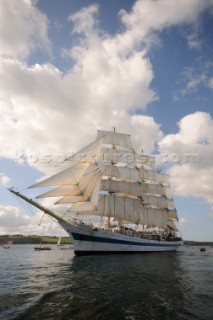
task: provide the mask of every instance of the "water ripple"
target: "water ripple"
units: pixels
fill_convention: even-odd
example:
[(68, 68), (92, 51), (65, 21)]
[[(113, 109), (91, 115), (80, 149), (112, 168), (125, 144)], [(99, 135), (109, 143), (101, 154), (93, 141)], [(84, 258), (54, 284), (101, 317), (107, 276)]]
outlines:
[(92, 319), (103, 320), (107, 319), (146, 320), (183, 320), (213, 320), (212, 300), (213, 296), (213, 252), (210, 247), (203, 255), (197, 247), (184, 247), (181, 252), (173, 253), (159, 253), (126, 255), (74, 257), (71, 250), (62, 251), (55, 247), (51, 252), (34, 252), (32, 246), (17, 245), (8, 250), (0, 250), (1, 263), (0, 268), (0, 320), (36, 320), (40, 319), (51, 320), (88, 320)]

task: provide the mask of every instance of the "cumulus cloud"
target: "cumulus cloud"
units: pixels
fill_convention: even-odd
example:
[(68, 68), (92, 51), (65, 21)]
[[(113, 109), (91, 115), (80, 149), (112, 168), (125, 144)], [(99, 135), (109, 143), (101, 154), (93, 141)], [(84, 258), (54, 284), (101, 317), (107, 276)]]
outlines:
[[(13, 158), (19, 152), (24, 151), (30, 154), (65, 153), (74, 151), (95, 138), (96, 129), (100, 128), (109, 129), (115, 125), (119, 131), (133, 132), (133, 138), (143, 131), (143, 136), (149, 137), (146, 141), (144, 149), (149, 152), (162, 134), (159, 125), (151, 118), (140, 115), (136, 117), (129, 114), (137, 108), (145, 108), (148, 103), (156, 99), (156, 93), (150, 89), (150, 83), (154, 77), (151, 64), (143, 51), (133, 51), (128, 58), (124, 59), (118, 55), (113, 55), (97, 29), (94, 14), (97, 14), (97, 7), (93, 6), (85, 9), (69, 18), (74, 22), (74, 32), (81, 32), (82, 36), (78, 45), (70, 49), (70, 53), (75, 62), (71, 70), (64, 74), (53, 65), (49, 64), (29, 66), (22, 61), (10, 58), (1, 58), (0, 69), (0, 85), (1, 113), (0, 142), (2, 155)], [(141, 143), (140, 138), (135, 138), (136, 144)], [(9, 147), (12, 136), (13, 138), (13, 147)], [(33, 15), (35, 8), (31, 6)], [(27, 46), (27, 41), (23, 38), (24, 42)], [(91, 31), (88, 35), (88, 28)], [(25, 23), (24, 18), (21, 23)]]
[(116, 40), (119, 41), (122, 48), (127, 48), (133, 44), (137, 45), (141, 38), (146, 39), (148, 44), (150, 44), (150, 37), (155, 33), (159, 33), (166, 28), (173, 26), (178, 26), (184, 24), (189, 25), (196, 22), (199, 16), (202, 12), (208, 8), (212, 8), (213, 4), (212, 0), (203, 1), (201, 0), (172, 0), (174, 1), (166, 0), (157, 1), (151, 0), (139, 0), (135, 2), (135, 3), (130, 13), (122, 9), (120, 12), (121, 19), (128, 31), (122, 36), (118, 35)]
[[(153, 67), (149, 59), (150, 44), (154, 45), (156, 37), (163, 29), (173, 26), (194, 23), (201, 13), (211, 5), (212, 1), (172, 1), (167, 0), (155, 1), (136, 1), (130, 12), (122, 10), (119, 15), (124, 30), (114, 35), (109, 35), (100, 30), (98, 23), (98, 6), (94, 5), (84, 8), (78, 12), (69, 16), (69, 21), (73, 24), (72, 33), (75, 37), (75, 45), (64, 50), (73, 62), (72, 68), (63, 74), (55, 65), (48, 63), (29, 66), (21, 57), (28, 57), (32, 50), (41, 46), (48, 48), (50, 42), (47, 35), (48, 25), (47, 16), (39, 11), (34, 2), (23, 0), (18, 5), (13, 1), (1, 2), (3, 8), (1, 12), (4, 29), (0, 32), (2, 54), (0, 64), (0, 106), (1, 110), (0, 143), (2, 156), (13, 158), (22, 152), (32, 155), (40, 156), (50, 154), (65, 154), (75, 151), (95, 138), (96, 129), (111, 129), (113, 125), (120, 131), (132, 134), (133, 142), (139, 149), (143, 148), (145, 152), (150, 153), (163, 135), (159, 125), (152, 118), (140, 114), (149, 104), (159, 98), (156, 93), (150, 86), (154, 77)], [(10, 37), (12, 33), (11, 28), (18, 31), (15, 41)], [(31, 163), (42, 170), (44, 166), (37, 163)], [(11, 25), (6, 23), (10, 16)]]
[(32, 230), (28, 233), (31, 234), (34, 228), (32, 221), (32, 219), (28, 216), (21, 214), (20, 209), (17, 207), (8, 205), (6, 206), (0, 206), (0, 234), (14, 233), (19, 234), (17, 233), (22, 233), (26, 234), (27, 231), (31, 229)]
[(22, 213), (18, 207), (9, 205), (6, 206), (0, 205), (0, 234), (25, 234), (23, 235), (33, 234), (42, 235), (43, 227), (45, 227), (44, 235), (54, 235), (58, 234), (59, 235), (61, 234), (67, 237), (67, 233), (63, 231), (63, 229), (45, 215), (42, 220), (43, 213), (39, 212), (36, 213), (32, 216)]
[(4, 186), (8, 185), (9, 181), (10, 183), (10, 178), (3, 173), (0, 173), (0, 187), (1, 185)]
[(212, 162), (213, 154), (213, 120), (209, 114), (204, 112), (196, 112), (186, 116), (179, 121), (179, 133), (167, 135), (159, 142), (159, 146), (161, 153), (168, 154), (175, 153), (180, 155), (189, 154), (198, 154), (200, 161), (196, 161), (196, 163), (184, 163), (181, 165), (173, 165), (168, 170), (171, 178), (171, 182), (175, 189), (176, 194), (183, 196), (190, 196), (201, 197), (206, 200), (209, 204), (213, 204), (213, 183), (212, 179), (213, 173), (213, 166)]
[(5, 0), (0, 0), (0, 19), (1, 23), (0, 28), (0, 54), (7, 57), (20, 58), (24, 58), (28, 57), (32, 50), (39, 47), (46, 50), (50, 51), (50, 42), (48, 38), (48, 21), (46, 15), (42, 14), (36, 7), (31, 0), (25, 0), (15, 1), (11, 0), (3, 1)]

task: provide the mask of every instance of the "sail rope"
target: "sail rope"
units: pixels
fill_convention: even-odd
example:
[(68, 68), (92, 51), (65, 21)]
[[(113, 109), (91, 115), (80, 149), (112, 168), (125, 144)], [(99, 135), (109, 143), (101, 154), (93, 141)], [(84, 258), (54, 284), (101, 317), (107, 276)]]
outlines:
[(39, 222), (37, 218), (38, 217), (35, 217), (32, 207), (27, 203), (23, 200), (21, 200), (18, 196), (17, 198), (14, 194), (13, 197), (17, 200), (19, 204), (24, 210), (28, 215), (30, 215), (33, 220), (36, 224), (39, 224)]
[[(35, 216), (35, 213), (31, 205), (13, 194), (12, 196), (17, 200), (19, 204), (24, 210), (32, 219), (35, 224), (39, 226), (42, 226), (42, 222), (45, 215), (45, 213), (43, 213), (41, 218)], [(46, 229), (52, 230), (56, 229), (53, 226), (54, 223), (57, 224), (58, 227), (62, 228), (58, 221), (53, 218), (54, 217), (48, 216), (48, 218), (52, 220), (51, 225), (49, 226), (45, 226)]]

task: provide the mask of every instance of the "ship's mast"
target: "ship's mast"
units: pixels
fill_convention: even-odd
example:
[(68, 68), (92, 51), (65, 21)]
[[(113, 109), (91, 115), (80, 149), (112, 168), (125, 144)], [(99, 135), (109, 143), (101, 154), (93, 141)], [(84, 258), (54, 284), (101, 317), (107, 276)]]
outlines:
[[(110, 229), (110, 217), (108, 217), (107, 220), (107, 228)], [(112, 128), (114, 133), (116, 132), (116, 130), (115, 126)], [(112, 147), (112, 149), (115, 149), (115, 144), (113, 144)], [(113, 161), (112, 164), (113, 166)]]

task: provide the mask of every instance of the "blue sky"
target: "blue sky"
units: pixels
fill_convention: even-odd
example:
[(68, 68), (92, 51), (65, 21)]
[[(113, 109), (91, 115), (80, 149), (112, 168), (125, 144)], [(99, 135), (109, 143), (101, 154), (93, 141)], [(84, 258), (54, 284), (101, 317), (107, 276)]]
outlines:
[[(213, 0), (181, 0), (95, 1), (42, 0), (38, 1), (22, 0), (16, 2), (9, 0), (0, 2), (2, 26), (0, 30), (0, 108), (1, 112), (0, 141), (1, 154), (0, 163), (0, 233), (24, 233), (39, 232), (39, 228), (32, 224), (25, 211), (8, 192), (6, 187), (10, 185), (23, 189), (45, 174), (53, 173), (60, 168), (56, 164), (48, 165), (38, 160), (50, 153), (56, 160), (58, 155), (67, 155), (90, 143), (95, 137), (97, 129), (111, 130), (114, 125), (122, 132), (130, 133), (134, 144), (139, 151), (142, 147), (147, 153), (168, 155), (177, 153), (183, 159), (185, 154), (199, 154), (200, 163), (167, 163), (162, 166), (170, 175), (176, 204), (180, 219), (179, 228), (185, 240), (213, 241), (213, 183), (211, 178), (213, 174), (213, 123), (212, 116), (213, 70), (213, 33)], [(28, 161), (21, 163), (20, 154), (28, 155)], [(52, 233), (59, 232), (57, 228)]]

